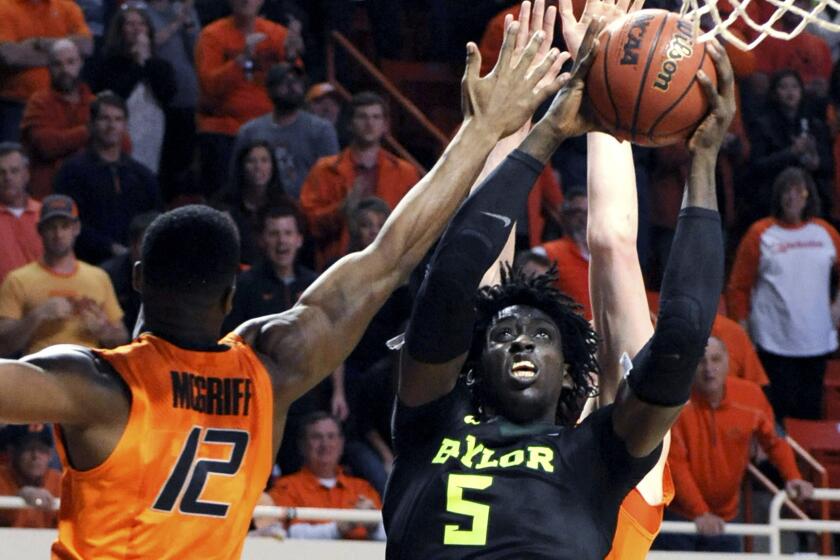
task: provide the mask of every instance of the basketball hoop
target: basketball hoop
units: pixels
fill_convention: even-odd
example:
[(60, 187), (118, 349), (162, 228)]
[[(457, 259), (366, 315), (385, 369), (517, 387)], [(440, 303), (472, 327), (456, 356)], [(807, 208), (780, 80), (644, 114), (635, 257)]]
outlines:
[[(795, 0), (763, 0), (776, 8), (768, 20), (762, 23), (757, 22), (747, 13), (747, 9), (752, 0), (683, 0), (681, 15), (693, 21), (699, 40), (707, 40), (717, 35), (742, 50), (751, 50), (767, 37), (789, 40), (800, 34), (810, 23), (829, 31), (840, 32), (840, 25), (818, 17), (828, 7), (840, 12), (840, 3), (836, 0), (814, 0), (810, 11), (795, 5)], [(739, 19), (758, 35), (751, 41), (747, 43), (740, 37), (732, 33), (729, 29)], [(772, 26), (788, 12), (795, 14), (802, 19), (793, 30), (783, 31)], [(733, 10), (722, 15), (717, 5), (718, 1), (727, 3)], [(714, 26), (704, 31), (699, 30), (702, 17)]]

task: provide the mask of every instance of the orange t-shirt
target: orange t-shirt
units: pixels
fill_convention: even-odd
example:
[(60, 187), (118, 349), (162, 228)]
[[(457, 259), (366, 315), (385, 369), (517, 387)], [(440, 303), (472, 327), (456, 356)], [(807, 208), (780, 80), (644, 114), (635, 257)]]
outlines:
[(652, 544), (659, 532), (663, 518), (664, 509), (673, 499), (675, 494), (674, 485), (669, 465), (666, 461), (663, 476), (663, 501), (656, 505), (651, 505), (646, 502), (639, 491), (635, 488), (626, 496), (620, 508), (612, 548), (604, 560), (645, 560)]
[(167, 559), (196, 558), (239, 559), (255, 506), (272, 469), (273, 391), (269, 375), (255, 353), (238, 335), (231, 333), (219, 342), (228, 349), (216, 351), (188, 351), (147, 333), (133, 342), (113, 350), (97, 350), (97, 354), (114, 368), (131, 391), (131, 407), (124, 433), (109, 457), (100, 465), (82, 472), (71, 467), (60, 430), (56, 425), (58, 451), (66, 468), (63, 480), (58, 540), (52, 547), (53, 559), (112, 558), (144, 558)]
[(553, 241), (548, 242), (542, 245), (549, 260), (557, 262), (558, 273), (557, 288), (583, 306), (583, 313), (587, 320), (592, 320), (592, 313), (588, 282), (589, 278), (589, 260), (581, 252), (579, 247), (572, 239), (564, 237)]
[[(321, 508), (354, 509), (359, 497), (365, 497), (371, 500), (377, 509), (381, 509), (381, 501), (377, 492), (368, 482), (363, 479), (344, 474), (339, 466), (336, 478), (336, 485), (332, 488), (322, 485), (314, 473), (304, 466), (300, 471), (277, 479), (268, 493), (276, 505), (288, 507), (312, 507)], [(368, 538), (367, 530), (363, 527), (356, 527), (346, 537), (353, 539), (364, 539)]]
[[(29, 0), (5, 0), (0, 3), (0, 42), (19, 42), (32, 38), (56, 38), (74, 36), (90, 37), (90, 32), (85, 22), (82, 11), (76, 3), (70, 0), (43, 0), (36, 2)], [(24, 69), (12, 69), (0, 67), (0, 98), (23, 102), (35, 91), (48, 88), (50, 84), (49, 70), (44, 66)]]
[[(12, 510), (0, 510), (0, 527), (27, 528), (52, 528), (56, 527), (58, 517), (56, 512), (49, 512), (33, 508)], [(22, 487), (11, 468), (0, 464), (0, 496), (15, 496)], [(53, 469), (48, 469), (41, 487), (47, 490), (55, 497), (59, 497), (61, 485), (61, 473)]]
[(268, 70), (275, 64), (286, 61), (285, 44), (287, 29), (283, 26), (263, 18), (256, 18), (254, 33), (264, 33), (266, 38), (255, 47), (254, 68), (250, 80), (235, 59), (245, 50), (245, 35), (235, 26), (233, 17), (229, 16), (211, 23), (201, 32), (195, 49), (196, 65), (201, 92), (197, 116), (197, 125), (200, 132), (222, 134), (233, 136), (237, 134), (239, 127), (248, 121), (272, 111), (273, 107), (265, 88), (265, 80)]
[[(311, 232), (316, 241), (316, 262), (318, 270), (322, 270), (327, 263), (342, 256), (348, 251), (349, 235), (342, 207), (356, 180), (357, 170), (350, 147), (335, 155), (322, 157), (315, 163), (301, 188), (300, 203), (305, 214)], [(412, 164), (380, 148), (375, 169), (376, 179), (373, 195), (384, 200), (392, 210), (420, 178), (418, 171)]]

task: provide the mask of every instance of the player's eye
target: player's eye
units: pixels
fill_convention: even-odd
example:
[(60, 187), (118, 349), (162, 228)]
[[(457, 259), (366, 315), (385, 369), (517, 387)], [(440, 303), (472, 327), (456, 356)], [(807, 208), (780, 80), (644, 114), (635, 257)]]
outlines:
[(501, 327), (503, 328), (496, 329), (493, 334), (493, 339), (496, 341), (505, 341), (513, 339), (513, 332), (510, 328), (506, 327)]
[(547, 329), (543, 328), (539, 328), (535, 333), (535, 338), (546, 340), (550, 340), (551, 338), (551, 332)]

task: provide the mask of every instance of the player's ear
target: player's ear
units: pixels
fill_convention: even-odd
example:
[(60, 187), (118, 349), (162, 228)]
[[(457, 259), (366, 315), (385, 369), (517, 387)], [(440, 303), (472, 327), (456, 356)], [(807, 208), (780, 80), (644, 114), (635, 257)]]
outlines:
[(567, 362), (564, 366), (564, 374), (562, 386), (563, 389), (574, 390), (574, 384), (569, 369), (569, 365)]
[(222, 303), (225, 316), (229, 314), (232, 311), (235, 292), (236, 290), (235, 283), (225, 290), (223, 296)]
[(132, 286), (135, 291), (142, 294), (142, 285), (143, 277), (142, 264), (140, 261), (136, 261), (133, 266), (132, 271)]

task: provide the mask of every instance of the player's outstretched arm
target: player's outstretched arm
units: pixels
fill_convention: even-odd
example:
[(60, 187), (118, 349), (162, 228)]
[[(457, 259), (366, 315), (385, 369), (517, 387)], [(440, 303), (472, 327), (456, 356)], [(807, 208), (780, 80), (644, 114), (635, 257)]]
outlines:
[(487, 178), (461, 207), (437, 247), (415, 303), (401, 359), (398, 393), (402, 402), (411, 406), (419, 406), (449, 393), (454, 386), (472, 342), (475, 316), (474, 295), (485, 272), (495, 261), (509, 239), (516, 217), (524, 212), (530, 190), (556, 147), (566, 138), (586, 132), (578, 115), (586, 73), (591, 65), (597, 44), (596, 37), (603, 25), (599, 19), (591, 25), (582, 52), (587, 53), (575, 64), (569, 81), (557, 95), (545, 117), (535, 125), (517, 150), (508, 156)]
[(99, 373), (90, 350), (70, 345), (60, 345), (51, 347), (19, 360), (0, 360), (0, 423), (19, 423), (50, 422), (82, 427), (99, 423), (103, 424), (118, 422), (121, 415), (124, 422), (125, 410), (113, 405), (122, 390), (114, 379)]
[[(591, 254), (589, 284), (595, 330), (599, 335), (598, 361), (600, 366), (598, 404), (602, 406), (612, 403), (622, 376), (619, 357), (625, 352), (632, 356), (640, 350), (653, 332), (636, 245), (638, 218), (634, 163), (630, 144), (598, 131), (587, 134), (587, 174), (588, 208), (587, 242)], [(581, 42), (587, 24), (594, 17), (603, 17), (605, 25), (643, 8), (644, 0), (588, 0), (579, 19), (575, 17), (571, 0), (560, 0), (560, 13), (565, 41), (574, 57)]]
[(735, 101), (732, 69), (721, 46), (713, 40), (707, 47), (716, 65), (718, 77), (718, 91), (714, 89), (708, 77), (701, 71), (698, 76), (710, 103), (711, 112), (695, 132), (688, 143), (692, 161), (687, 187), (670, 257), (665, 272), (661, 294), (661, 306), (654, 335), (633, 360), (633, 369), (619, 389), (613, 413), (613, 426), (618, 436), (625, 441), (629, 452), (636, 457), (646, 456), (656, 448), (688, 399), (697, 365), (703, 354), (715, 315), (723, 281), (723, 248), (720, 217), (717, 211), (714, 176), (717, 155), (735, 111)]
[[(500, 137), (511, 134), (530, 118), (537, 106), (563, 84), (558, 75), (562, 60), (554, 49), (534, 68), (529, 68), (546, 34), (536, 31), (519, 57), (514, 54), (514, 44), (519, 25), (514, 21), (508, 27), (499, 60), (493, 71), (484, 78), (479, 78), (480, 56), (474, 43), (468, 45), (467, 66), (462, 84), (462, 100), (466, 121), (435, 166), (405, 197), (390, 216), (375, 242), (364, 251), (346, 256), (327, 271), (303, 294), (297, 305), (285, 313), (249, 321), (236, 329), (244, 338), (276, 364), (281, 386), (277, 396), (288, 404), (337, 367), (354, 348), (372, 317), (394, 289), (401, 285), (441, 233), (447, 221), (467, 193), (488, 154)], [(543, 77), (553, 76), (547, 85), (541, 84)]]

